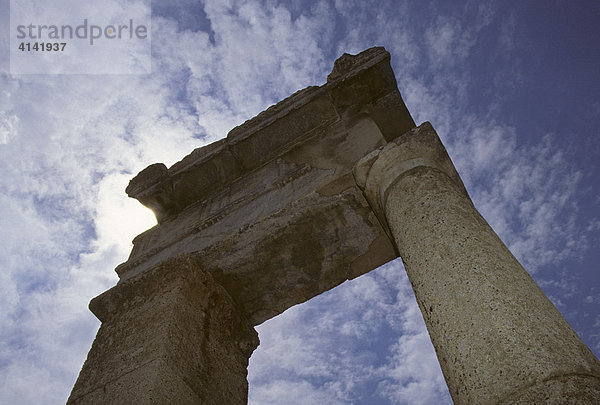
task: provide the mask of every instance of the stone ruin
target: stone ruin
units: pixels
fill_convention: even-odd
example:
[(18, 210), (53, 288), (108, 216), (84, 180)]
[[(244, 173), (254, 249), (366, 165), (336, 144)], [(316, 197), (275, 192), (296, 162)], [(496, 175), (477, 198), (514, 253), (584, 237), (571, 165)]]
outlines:
[(291, 307), (401, 256), (455, 404), (600, 403), (600, 363), (476, 210), (442, 143), (429, 122), (416, 126), (399, 93), (387, 50), (373, 47), (357, 55), (344, 54), (335, 64), (326, 84), (301, 90), (230, 131), (226, 138), (197, 149), (170, 168), (158, 162), (141, 171), (128, 185), (126, 193), (154, 211), (159, 224), (136, 237), (130, 257), (116, 269), (120, 279), (116, 286), (90, 301), (90, 310), (103, 322), (67, 403), (246, 404), (248, 396), (247, 361), (259, 342), (255, 326)]

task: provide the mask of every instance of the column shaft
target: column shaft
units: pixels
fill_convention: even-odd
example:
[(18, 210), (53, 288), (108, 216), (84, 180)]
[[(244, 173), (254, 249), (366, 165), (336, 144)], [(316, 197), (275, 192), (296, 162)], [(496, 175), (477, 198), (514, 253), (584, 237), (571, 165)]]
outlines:
[(119, 284), (91, 302), (90, 307), (103, 323), (97, 335), (69, 399), (68, 404), (175, 404), (246, 404), (248, 395), (247, 376), (248, 359), (258, 343), (257, 334), (240, 313), (226, 291), (214, 281), (211, 275), (201, 270), (198, 263), (190, 257), (169, 260), (138, 277)]
[(433, 128), (427, 123), (402, 136), (393, 144), (389, 144), (378, 154), (365, 159), (362, 169), (357, 165), (357, 181), (362, 184), (371, 203), (387, 223), (405, 266), (451, 394), (456, 404), (575, 403), (598, 403), (600, 396), (600, 363), (565, 320), (474, 207)]

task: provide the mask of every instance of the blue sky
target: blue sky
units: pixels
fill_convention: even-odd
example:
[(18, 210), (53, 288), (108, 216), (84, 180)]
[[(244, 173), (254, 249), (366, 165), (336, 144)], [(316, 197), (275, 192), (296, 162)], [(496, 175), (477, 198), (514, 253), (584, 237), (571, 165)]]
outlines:
[[(154, 161), (173, 164), (195, 148), (225, 136), (230, 129), (300, 88), (324, 83), (336, 57), (378, 45), (388, 48), (401, 93), (416, 122), (431, 121), (444, 142), (477, 207), (595, 354), (600, 355), (600, 192), (600, 78), (600, 1), (319, 1), (157, 1), (152, 3), (152, 75), (9, 75), (9, 1), (2, 0), (0, 12), (0, 224), (0, 403), (49, 404), (65, 402), (100, 323), (87, 309), (88, 300), (117, 283), (114, 267), (127, 259), (133, 236), (153, 225), (153, 214), (123, 193), (128, 180)], [(292, 309), (258, 327), (261, 344), (249, 361), (250, 404), (411, 404), (452, 403), (401, 263), (396, 261)], [(106, 0), (104, 8), (117, 8), (132, 1)], [(70, 0), (54, 0), (53, 7), (68, 9)]]

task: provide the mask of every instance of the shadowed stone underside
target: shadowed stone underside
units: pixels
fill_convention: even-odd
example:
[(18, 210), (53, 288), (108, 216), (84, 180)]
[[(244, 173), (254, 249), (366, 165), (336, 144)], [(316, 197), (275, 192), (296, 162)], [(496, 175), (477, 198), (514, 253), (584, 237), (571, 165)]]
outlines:
[(122, 281), (144, 272), (168, 258), (184, 254), (196, 254), (205, 268), (229, 293), (253, 324), (258, 324), (347, 280), (365, 273), (397, 257), (394, 246), (353, 180), (352, 167), (361, 157), (414, 127), (414, 123), (401, 98), (390, 63), (390, 54), (382, 48), (373, 48), (355, 56), (345, 55), (338, 60), (325, 85), (309, 87), (296, 93), (234, 129), (224, 139), (198, 149), (168, 169), (162, 164), (151, 165), (130, 182), (127, 193), (155, 211), (159, 224), (135, 238), (133, 250), (128, 260), (116, 269)]
[(135, 238), (129, 260), (117, 267), (120, 283), (89, 303), (102, 325), (69, 399), (69, 403), (169, 403), (242, 404), (247, 403), (247, 363), (259, 340), (253, 327), (293, 306), (401, 256), (454, 402), (458, 404), (595, 403), (600, 396), (600, 363), (474, 207), (440, 139), (429, 122), (416, 127), (398, 92), (388, 53), (382, 48), (373, 48), (354, 56), (345, 54), (338, 59), (324, 86), (303, 89), (233, 130), (224, 139), (198, 149), (168, 169), (163, 163), (149, 166), (132, 180), (125, 191), (155, 212), (159, 224)]

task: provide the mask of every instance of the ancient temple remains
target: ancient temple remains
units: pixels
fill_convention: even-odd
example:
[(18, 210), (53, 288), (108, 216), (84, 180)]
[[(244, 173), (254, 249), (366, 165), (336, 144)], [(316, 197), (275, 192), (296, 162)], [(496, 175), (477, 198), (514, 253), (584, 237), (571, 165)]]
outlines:
[(127, 193), (155, 211), (159, 224), (135, 238), (130, 258), (116, 269), (120, 279), (117, 285), (90, 302), (90, 309), (103, 322), (67, 403), (245, 404), (247, 400), (247, 364), (259, 341), (254, 326), (298, 304), (400, 256), (404, 263), (455, 404), (597, 404), (600, 397), (600, 362), (589, 350), (473, 206), (459, 176), (431, 124), (416, 126), (399, 94), (388, 51), (375, 47), (354, 56), (344, 54), (336, 63), (325, 85), (303, 89), (232, 130), (224, 139), (197, 149), (169, 169), (159, 162), (143, 170), (128, 184)]

